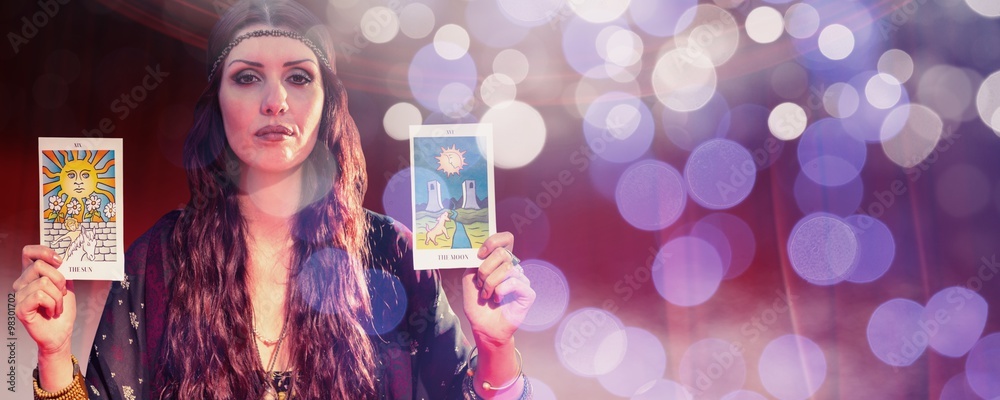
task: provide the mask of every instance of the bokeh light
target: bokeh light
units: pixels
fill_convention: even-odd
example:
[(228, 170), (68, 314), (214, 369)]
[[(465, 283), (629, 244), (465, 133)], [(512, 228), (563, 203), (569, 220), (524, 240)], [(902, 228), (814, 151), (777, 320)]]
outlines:
[(640, 389), (636, 394), (632, 396), (630, 400), (693, 400), (693, 395), (679, 383), (670, 380), (660, 379), (654, 382), (651, 382)]
[(381, 6), (377, 6), (369, 9), (363, 14), (360, 22), (363, 34), (365, 38), (374, 43), (385, 43), (391, 41), (398, 34), (400, 27), (399, 17), (394, 11), (387, 7)]
[(849, 281), (857, 283), (867, 283), (875, 281), (884, 275), (890, 268), (895, 258), (896, 248), (896, 242), (892, 233), (882, 220), (865, 215), (851, 215), (844, 220), (853, 228), (859, 243), (859, 252), (857, 264), (853, 272), (845, 278)]
[(877, 64), (877, 70), (881, 73), (891, 75), (900, 83), (905, 83), (911, 78), (914, 69), (914, 65), (912, 57), (904, 51), (899, 49), (890, 49), (883, 53), (880, 57)]
[(808, 282), (819, 285), (832, 285), (842, 281), (851, 274), (856, 266), (859, 247), (857, 238), (850, 225), (833, 215), (822, 213), (816, 213), (805, 216), (794, 227), (788, 242), (788, 256), (793, 268), (797, 274)]
[(1000, 396), (1000, 381), (995, 378), (1000, 375), (1000, 333), (994, 333), (981, 338), (969, 352), (965, 365), (968, 384), (977, 394), (987, 399), (993, 399)]
[(697, 5), (697, 0), (674, 0), (670, 1), (648, 0), (631, 0), (629, 7), (629, 15), (634, 24), (646, 33), (658, 37), (672, 36), (675, 32), (684, 30), (691, 23), (691, 19), (683, 17), (684, 11)]
[(517, 88), (513, 79), (506, 75), (496, 73), (488, 76), (484, 79), (480, 89), (480, 97), (485, 104), (491, 107), (501, 107), (510, 102), (514, 101), (517, 95)]
[(768, 127), (770, 131), (776, 138), (787, 141), (798, 138), (804, 131), (808, 123), (808, 118), (803, 108), (795, 103), (787, 102), (777, 105), (771, 112), (768, 119)]
[(1000, 110), (1000, 70), (988, 76), (982, 83), (977, 93), (976, 102), (979, 115), (982, 121), (1000, 136), (1000, 119), (995, 118)]
[[(753, 232), (748, 224), (740, 218), (731, 214), (718, 212), (706, 216), (697, 222), (691, 230), (691, 235), (707, 241), (716, 248), (720, 255), (724, 252), (728, 253), (728, 261), (724, 259), (724, 279), (732, 279), (741, 275), (748, 269), (754, 259), (757, 249), (757, 242)], [(720, 238), (711, 234), (712, 229), (724, 235)], [(726, 240), (723, 244), (721, 239)]]
[(423, 117), (419, 109), (411, 103), (405, 102), (393, 104), (386, 112), (383, 118), (383, 126), (387, 134), (394, 139), (399, 140), (408, 140), (409, 136), (409, 129), (410, 125), (418, 125), (423, 121)]
[(814, 35), (819, 28), (820, 22), (820, 16), (818, 12), (814, 7), (807, 3), (798, 3), (788, 7), (785, 13), (785, 28), (789, 35), (798, 39), (804, 39)]
[(464, 28), (455, 24), (448, 24), (439, 28), (436, 33), (433, 42), (434, 48), (438, 55), (447, 60), (456, 60), (464, 56), (468, 53), (470, 39), (468, 34)]
[(611, 92), (600, 96), (591, 103), (584, 116), (583, 130), (588, 145), (595, 154), (604, 159), (615, 162), (632, 162), (647, 152), (653, 139), (654, 131), (654, 122), (651, 112), (639, 98), (622, 92)]
[(911, 300), (897, 298), (885, 302), (875, 309), (869, 321), (867, 328), (867, 338), (873, 354), (883, 362), (891, 366), (902, 367), (910, 365), (923, 354), (928, 344), (930, 333), (923, 322), (924, 307)]
[(547, 384), (543, 381), (541, 381), (538, 377), (533, 375), (531, 378), (532, 391), (532, 395), (533, 399), (540, 400), (557, 400), (557, 397), (553, 389)]
[(512, 22), (528, 27), (532, 27), (544, 24), (553, 18), (560, 15), (560, 9), (566, 6), (566, 0), (497, 0), (496, 2), (499, 6), (499, 10)]
[(399, 30), (406, 36), (412, 39), (421, 39), (429, 35), (434, 29), (436, 21), (434, 11), (424, 3), (415, 2), (406, 5), (400, 10), (399, 17)]
[(388, 271), (378, 268), (368, 270), (369, 292), (371, 296), (372, 320), (370, 326), (365, 326), (366, 332), (381, 335), (393, 330), (402, 320), (406, 314), (408, 297), (405, 289), (398, 277)]
[[(470, 90), (475, 87), (478, 80), (476, 64), (467, 54), (457, 59), (451, 60), (444, 59), (437, 53), (433, 44), (429, 44), (418, 50), (410, 64), (408, 75), (408, 81), (410, 90), (414, 98), (424, 107), (433, 111), (444, 112), (440, 108), (441, 94), (449, 84), (460, 84)], [(459, 100), (454, 100), (451, 104), (466, 104)]]
[(623, 359), (615, 369), (598, 377), (598, 381), (608, 392), (621, 397), (628, 397), (634, 394), (642, 387), (648, 383), (661, 379), (666, 371), (667, 365), (666, 353), (660, 339), (648, 331), (633, 327), (627, 327), (624, 331), (626, 338), (627, 348)]
[(518, 329), (530, 332), (543, 331), (553, 326), (561, 320), (564, 315), (568, 305), (570, 296), (570, 289), (567, 279), (560, 269), (548, 262), (535, 259), (521, 261), (524, 273), (529, 279), (532, 287), (536, 293), (536, 299), (521, 325)]
[(994, 1), (988, 0), (965, 0), (965, 3), (975, 12), (983, 17), (992, 18), (1000, 17), (1000, 4)]
[(784, 30), (784, 18), (780, 12), (773, 8), (764, 6), (755, 8), (746, 16), (745, 27), (748, 37), (755, 42), (764, 44), (771, 43), (778, 39)]
[(615, 197), (619, 212), (628, 223), (639, 229), (652, 231), (659, 230), (671, 225), (678, 219), (685, 207), (687, 197), (686, 190), (680, 173), (670, 165), (656, 160), (645, 160), (636, 163), (626, 169), (618, 180), (615, 191)]
[(814, 342), (806, 337), (798, 335), (784, 335), (769, 342), (761, 354), (758, 367), (761, 381), (768, 392), (773, 396), (781, 400), (802, 400), (813, 396), (826, 380), (827, 370), (826, 356), (821, 348)]
[(921, 321), (930, 338), (929, 346), (940, 354), (951, 357), (960, 357), (966, 354), (978, 341), (983, 331), (987, 321), (989, 307), (985, 299), (976, 292), (964, 287), (955, 286), (943, 289), (930, 298), (926, 306)]
[(933, 109), (941, 118), (957, 122), (969, 120), (975, 117), (972, 105), (975, 86), (979, 84), (980, 76), (975, 75), (975, 83), (973, 79), (974, 72), (967, 72), (966, 70), (948, 65), (936, 65), (923, 72), (919, 80), (916, 93), (916, 98), (920, 103)]
[(949, 379), (942, 389), (940, 400), (981, 400), (982, 398), (975, 393), (969, 385), (967, 379), (966, 375), (963, 371)]
[(747, 390), (739, 390), (730, 393), (722, 397), (722, 400), (766, 400), (767, 398), (759, 393)]
[(836, 186), (845, 184), (858, 177), (866, 161), (867, 153), (865, 143), (849, 135), (838, 121), (834, 119), (828, 118), (817, 121), (807, 128), (801, 137), (798, 146), (798, 160), (804, 174), (817, 183), (829, 186)]
[[(503, 1), (473, 1), (465, 3), (466, 27), (473, 38), (488, 46), (505, 49), (523, 41), (530, 31), (528, 26), (535, 26), (530, 23), (510, 17), (506, 10), (520, 9), (522, 0), (507, 0)], [(553, 1), (547, 0), (541, 0), (534, 4), (543, 5), (552, 5)], [(545, 16), (540, 20), (532, 22), (539, 24), (545, 23), (550, 16)], [(505, 15), (509, 18), (498, 18), (499, 15)]]
[(629, 0), (607, 0), (603, 1), (567, 1), (567, 3), (574, 12), (584, 20), (593, 23), (605, 23), (616, 19), (622, 15), (627, 9), (629, 5)]
[(764, 127), (768, 125), (770, 110), (759, 105), (751, 103), (745, 103), (732, 108), (720, 122), (716, 133), (717, 137), (723, 137), (738, 143), (751, 152), (758, 170), (763, 170), (768, 168), (778, 160), (785, 146), (785, 142), (768, 135)]
[(613, 25), (611, 25), (601, 30), (597, 38), (597, 50), (599, 55), (608, 62), (617, 66), (625, 67), (633, 65), (640, 61), (644, 47), (642, 38), (632, 31)]
[(684, 30), (679, 27), (675, 32), (675, 46), (688, 59), (702, 67), (720, 66), (726, 63), (735, 53), (740, 40), (740, 32), (739, 25), (731, 13), (717, 6), (708, 4), (700, 4), (685, 11), (680, 17), (680, 21), (691, 21)]
[(864, 188), (860, 177), (852, 180), (843, 185), (835, 186), (820, 185), (800, 171), (795, 180), (793, 190), (797, 206), (803, 214), (811, 214), (817, 212), (827, 212), (838, 216), (845, 217), (855, 212), (861, 204)]
[(833, 61), (846, 59), (853, 51), (855, 46), (855, 37), (851, 30), (843, 25), (838, 24), (834, 24), (828, 26), (822, 30), (819, 36), (818, 41), (819, 48), (823, 55)]
[(691, 151), (696, 147), (706, 141), (716, 137), (721, 137), (725, 135), (725, 131), (720, 131), (720, 125), (729, 126), (730, 110), (728, 103), (721, 94), (715, 93), (701, 109), (691, 112), (679, 112), (663, 106), (661, 117), (663, 124), (662, 129), (673, 144), (684, 150)]
[(565, 317), (562, 321), (555, 336), (556, 353), (560, 361), (566, 369), (575, 374), (585, 377), (593, 377), (609, 373), (615, 369), (623, 360), (628, 345), (624, 327), (618, 317), (604, 310), (593, 308), (584, 308), (573, 312)]
[(879, 73), (870, 78), (865, 87), (865, 93), (867, 101), (873, 106), (880, 109), (887, 109), (896, 105), (899, 101), (902, 94), (902, 88), (900, 83), (893, 75)]
[(411, 189), (410, 168), (405, 168), (392, 175), (387, 183), (382, 196), (382, 202), (384, 211), (386, 215), (401, 223), (412, 230), (412, 209), (411, 200), (412, 196)]
[(919, 164), (930, 155), (938, 144), (943, 132), (943, 122), (935, 112), (926, 106), (915, 104), (910, 104), (895, 108), (889, 113), (881, 127), (880, 134), (883, 139), (882, 148), (888, 158), (898, 165), (907, 168), (913, 167)]
[(681, 49), (676, 49), (667, 52), (658, 59), (652, 73), (652, 86), (657, 99), (665, 106), (676, 111), (692, 111), (703, 107), (711, 98), (716, 91), (717, 79), (715, 68), (711, 64), (711, 60), (702, 52), (691, 53)]
[(738, 143), (724, 139), (713, 139), (698, 146), (690, 155), (684, 169), (684, 174), (691, 197), (697, 203), (709, 209), (724, 209), (733, 207), (743, 201), (750, 193), (756, 180), (757, 169), (751, 154)]
[(541, 151), (545, 143), (547, 129), (541, 114), (533, 107), (525, 102), (513, 101), (489, 109), (483, 116), (481, 122), (493, 124), (493, 130), (495, 150), (495, 162), (497, 167), (506, 169), (522, 167), (533, 161)]
[(714, 247), (704, 240), (693, 237), (680, 237), (670, 241), (661, 247), (655, 258), (652, 269), (655, 287), (661, 296), (673, 305), (690, 307), (703, 303), (713, 296), (718, 288), (723, 276), (722, 262)]
[(824, 93), (822, 99), (822, 103), (825, 111), (831, 116), (837, 118), (847, 118), (852, 116), (858, 110), (860, 99), (858, 92), (854, 87), (846, 83), (838, 82), (829, 86)]
[(530, 64), (525, 54), (515, 49), (505, 49), (498, 53), (493, 62), (493, 71), (497, 74), (503, 74), (510, 78), (516, 83), (522, 83), (530, 71)]
[[(540, 191), (532, 198), (517, 196), (506, 197), (496, 203), (496, 215), (498, 223), (498, 230), (513, 232), (516, 236), (516, 252), (523, 260), (541, 256), (550, 243), (552, 229), (548, 211), (554, 202), (557, 196), (553, 196), (549, 191)], [(560, 196), (562, 192), (551, 192)]]
[(707, 338), (692, 344), (685, 352), (681, 359), (679, 366), (679, 382), (697, 394), (699, 398), (719, 398), (728, 393), (742, 388), (746, 380), (747, 367), (742, 352), (732, 352), (733, 344), (725, 340), (714, 338)]

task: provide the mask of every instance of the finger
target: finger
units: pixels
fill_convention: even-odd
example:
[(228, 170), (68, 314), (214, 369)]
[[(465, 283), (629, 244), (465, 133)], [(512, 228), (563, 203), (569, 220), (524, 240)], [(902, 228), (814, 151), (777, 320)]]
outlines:
[(49, 311), (51, 316), (57, 317), (62, 314), (64, 293), (47, 277), (42, 277), (25, 286), (18, 294), (22, 294), (23, 297), (27, 299), (44, 294), (45, 297), (53, 299), (54, 303)]
[(37, 260), (42, 260), (51, 265), (58, 267), (62, 262), (62, 258), (55, 250), (43, 245), (26, 245), (22, 250), (22, 269), (26, 268)]
[(57, 300), (43, 290), (37, 290), (23, 296), (16, 304), (15, 309), (16, 314), (23, 324), (27, 325), (32, 314), (36, 313), (40, 310), (45, 310), (47, 315), (51, 317), (56, 316)]
[(488, 237), (478, 251), (478, 256), (480, 259), (484, 259), (494, 252), (495, 249), (500, 248), (506, 248), (509, 250), (513, 250), (514, 240), (513, 234), (509, 232), (500, 232)]
[(513, 295), (515, 299), (533, 299), (535, 295), (534, 291), (530, 286), (530, 282), (525, 278), (512, 277), (511, 279), (503, 280), (494, 290), (494, 294), (493, 298), (495, 302), (499, 303), (505, 298)]
[(66, 280), (63, 274), (43, 260), (36, 260), (24, 270), (19, 278), (13, 283), (13, 289), (17, 291), (42, 277), (47, 277), (64, 295), (67, 289)]
[[(505, 264), (510, 264), (512, 258), (512, 254), (503, 248), (497, 248), (482, 263), (478, 269), (476, 279), (477, 277), (477, 287), (480, 288), (485, 284), (487, 278), (491, 275), (498, 269)], [(483, 298), (488, 298), (489, 296), (484, 295)]]
[(485, 278), (483, 282), (482, 292), (481, 294), (482, 298), (489, 298), (494, 295), (495, 288), (503, 282), (512, 278), (512, 275), (517, 274), (514, 270), (514, 266), (509, 261), (505, 261), (500, 267), (496, 269)]

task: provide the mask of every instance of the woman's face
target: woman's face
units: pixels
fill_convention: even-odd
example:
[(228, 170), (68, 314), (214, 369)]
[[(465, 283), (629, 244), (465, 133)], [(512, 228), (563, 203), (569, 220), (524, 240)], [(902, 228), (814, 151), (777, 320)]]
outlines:
[[(298, 168), (307, 158), (316, 144), (323, 106), (324, 93), (317, 57), (309, 47), (299, 40), (283, 37), (257, 37), (246, 39), (233, 48), (223, 63), (219, 99), (227, 140), (241, 163), (244, 172), (287, 172)], [(269, 29), (263, 26), (253, 26), (240, 31), (237, 35), (257, 29)]]

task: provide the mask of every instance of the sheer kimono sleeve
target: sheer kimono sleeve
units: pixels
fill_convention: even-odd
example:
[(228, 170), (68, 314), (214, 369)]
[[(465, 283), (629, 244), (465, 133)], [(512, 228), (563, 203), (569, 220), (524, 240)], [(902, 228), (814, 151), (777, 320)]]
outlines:
[(155, 398), (149, 394), (152, 383), (151, 365), (157, 353), (149, 349), (147, 345), (149, 324), (157, 332), (162, 331), (163, 317), (162, 313), (166, 300), (162, 282), (163, 270), (162, 249), (177, 213), (170, 213), (134, 242), (126, 253), (125, 264), (125, 279), (112, 284), (91, 350), (89, 363), (86, 375), (87, 388), (90, 399), (124, 399), (129, 400)]

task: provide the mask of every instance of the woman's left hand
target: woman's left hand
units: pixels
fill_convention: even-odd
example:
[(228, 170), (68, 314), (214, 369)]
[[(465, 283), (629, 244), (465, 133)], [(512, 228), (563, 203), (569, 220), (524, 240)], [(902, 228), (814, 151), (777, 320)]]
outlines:
[(487, 341), (492, 344), (501, 345), (509, 342), (524, 319), (536, 296), (522, 268), (515, 263), (512, 251), (514, 238), (510, 232), (502, 232), (489, 236), (479, 250), (478, 257), (483, 260), (479, 268), (467, 270), (463, 278), (463, 292), (465, 313), (471, 325), (476, 342)]

